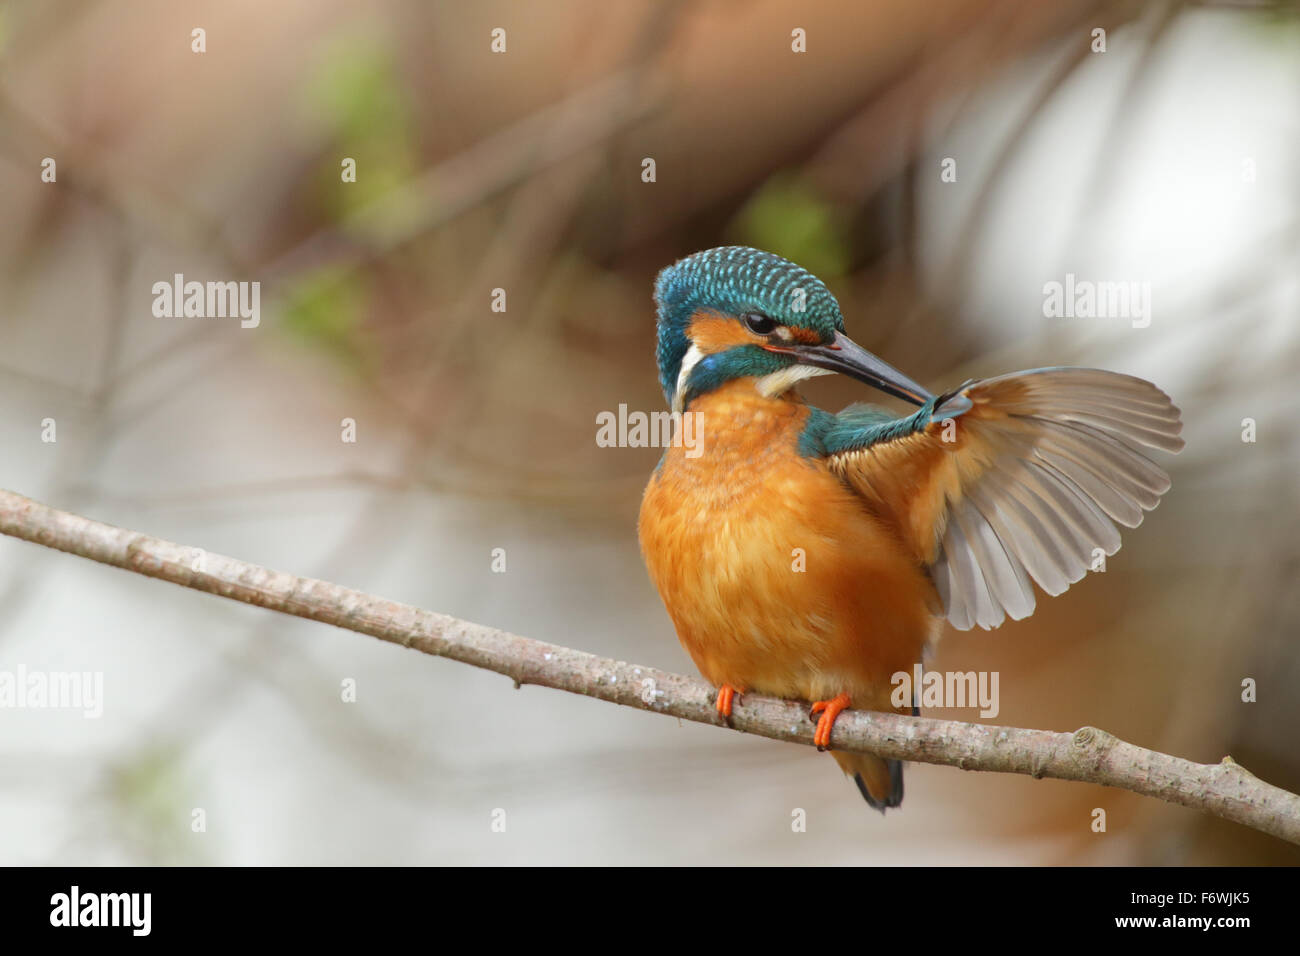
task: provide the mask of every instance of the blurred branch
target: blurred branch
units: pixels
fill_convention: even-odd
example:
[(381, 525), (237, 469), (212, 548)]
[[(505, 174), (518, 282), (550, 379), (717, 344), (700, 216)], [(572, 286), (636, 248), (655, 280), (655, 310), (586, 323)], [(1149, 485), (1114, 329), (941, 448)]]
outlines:
[[(712, 688), (698, 680), (530, 639), (317, 580), (303, 578), (104, 524), (0, 490), (0, 532), (126, 570), (242, 602), (332, 625), (509, 676), (517, 686), (536, 684), (703, 723), (718, 724)], [(1218, 765), (1203, 765), (1129, 744), (1089, 726), (1071, 734), (860, 711), (844, 713), (835, 725), (836, 749), (976, 770), (1025, 774), (1113, 786), (1203, 811), (1300, 844), (1300, 797), (1260, 780), (1227, 757)], [(812, 744), (813, 727), (804, 704), (749, 695), (735, 710), (732, 724), (737, 730), (788, 742)]]
[(366, 258), (389, 254), (423, 234), (447, 224), (467, 210), (548, 169), (599, 145), (649, 117), (665, 98), (663, 78), (645, 67), (619, 72), (535, 112), (435, 166), (350, 216), (342, 226), (317, 232), (264, 266), (272, 281), (325, 261), (354, 266)]

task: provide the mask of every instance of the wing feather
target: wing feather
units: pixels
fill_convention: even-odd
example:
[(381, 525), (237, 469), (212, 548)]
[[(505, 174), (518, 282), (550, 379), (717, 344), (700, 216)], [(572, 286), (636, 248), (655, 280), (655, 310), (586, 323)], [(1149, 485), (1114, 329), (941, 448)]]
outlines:
[(827, 454), (827, 463), (879, 513), (893, 517), (906, 543), (930, 570), (950, 622), (959, 629), (997, 627), (1009, 616), (1019, 620), (1035, 610), (1034, 580), (1047, 594), (1060, 594), (1095, 566), (1097, 554), (1113, 555), (1121, 545), (1118, 526), (1136, 527), (1170, 487), (1168, 475), (1139, 449), (1153, 448), (1174, 453), (1183, 447), (1181, 413), (1164, 393), (1145, 380), (1102, 370), (1053, 367), (973, 382), (933, 414), (920, 430), (873, 441), (882, 432), (878, 422), (863, 431), (863, 441), (855, 446), (843, 422), (837, 435), (841, 446)]

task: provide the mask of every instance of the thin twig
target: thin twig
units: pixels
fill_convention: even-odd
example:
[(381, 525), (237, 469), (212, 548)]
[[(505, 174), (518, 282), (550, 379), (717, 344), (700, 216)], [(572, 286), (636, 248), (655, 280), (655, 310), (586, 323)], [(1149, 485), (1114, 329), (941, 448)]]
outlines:
[[(329, 624), (506, 675), (518, 685), (536, 684), (703, 723), (719, 724), (711, 688), (699, 680), (533, 640), (314, 579), (298, 577), (116, 527), (55, 509), (0, 489), (0, 533), (230, 599)], [(833, 741), (836, 749), (975, 770), (1016, 773), (1109, 785), (1213, 814), (1295, 843), (1300, 843), (1300, 797), (1263, 782), (1227, 757), (1219, 764), (1203, 765), (1129, 744), (1103, 731), (1087, 726), (1071, 734), (860, 711), (844, 713), (836, 723)], [(813, 729), (804, 704), (749, 695), (734, 710), (732, 725), (738, 730), (788, 742), (812, 744)]]

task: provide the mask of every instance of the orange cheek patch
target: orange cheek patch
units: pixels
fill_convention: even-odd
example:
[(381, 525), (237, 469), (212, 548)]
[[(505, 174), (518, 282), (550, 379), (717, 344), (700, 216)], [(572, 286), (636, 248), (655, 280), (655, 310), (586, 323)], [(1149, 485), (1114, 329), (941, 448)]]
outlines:
[(813, 345), (821, 344), (822, 340), (819, 334), (813, 330), (799, 327), (787, 326), (794, 340), (803, 343)]
[[(750, 345), (765, 346), (772, 344), (779, 347), (785, 344), (779, 335), (771, 338), (750, 332), (737, 318), (704, 312), (694, 314), (688, 328), (689, 339), (705, 354), (714, 354), (737, 346)], [(823, 341), (815, 330), (785, 325), (791, 336), (791, 343), (818, 345)]]
[(688, 330), (688, 335), (693, 344), (706, 354), (712, 354), (743, 345), (764, 345), (768, 341), (765, 337), (756, 335), (750, 332), (741, 325), (738, 319), (709, 313), (698, 313), (692, 317)]

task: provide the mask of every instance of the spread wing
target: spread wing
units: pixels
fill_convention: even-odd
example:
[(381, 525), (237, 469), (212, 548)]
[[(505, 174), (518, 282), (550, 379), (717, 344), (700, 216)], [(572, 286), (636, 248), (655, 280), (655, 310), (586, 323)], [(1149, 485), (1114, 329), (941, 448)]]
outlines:
[(1145, 447), (1175, 452), (1182, 448), (1180, 410), (1152, 383), (1126, 375), (1094, 369), (1052, 368), (1015, 373), (968, 384), (954, 396), (932, 401), (908, 418), (893, 420), (874, 408), (850, 407), (826, 423), (821, 436), (826, 463), (878, 513), (891, 519), (919, 561), (929, 568), (951, 623), (959, 629), (998, 627), (1006, 617), (1026, 618), (1036, 607), (1031, 579), (1054, 596), (1085, 575), (1100, 554), (1113, 555), (1121, 544), (1116, 524), (1135, 528), (1171, 486), (1167, 474), (1139, 450)]

